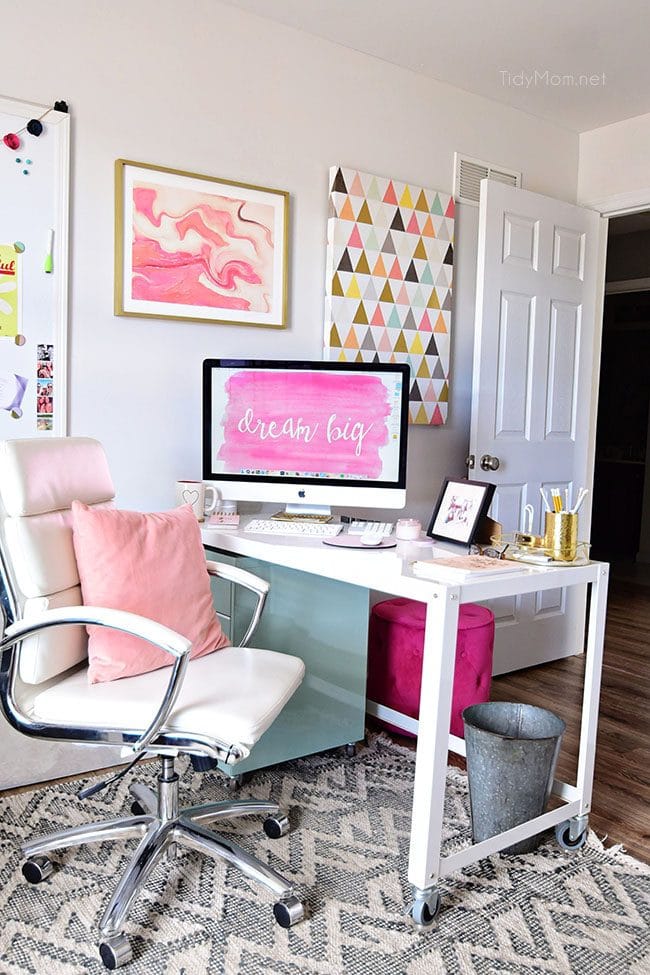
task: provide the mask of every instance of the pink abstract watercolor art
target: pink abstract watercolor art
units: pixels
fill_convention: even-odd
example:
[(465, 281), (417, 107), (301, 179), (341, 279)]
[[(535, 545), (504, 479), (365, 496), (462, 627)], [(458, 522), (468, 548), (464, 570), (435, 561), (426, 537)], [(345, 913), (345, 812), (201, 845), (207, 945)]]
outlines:
[[(382, 470), (380, 448), (388, 442), (389, 434), (387, 423), (390, 407), (387, 389), (378, 376), (360, 374), (353, 382), (351, 374), (319, 373), (302, 374), (274, 372), (246, 371), (231, 376), (226, 385), (227, 403), (223, 419), (224, 441), (217, 456), (230, 470), (245, 469), (253, 465), (270, 470), (292, 470), (298, 472), (326, 472), (350, 476), (377, 478)], [(342, 402), (347, 403), (344, 412), (338, 406)]]
[(133, 183), (133, 222), (131, 299), (178, 304), (235, 311), (268, 313), (273, 303), (274, 228), (274, 211), (271, 205), (139, 180)]

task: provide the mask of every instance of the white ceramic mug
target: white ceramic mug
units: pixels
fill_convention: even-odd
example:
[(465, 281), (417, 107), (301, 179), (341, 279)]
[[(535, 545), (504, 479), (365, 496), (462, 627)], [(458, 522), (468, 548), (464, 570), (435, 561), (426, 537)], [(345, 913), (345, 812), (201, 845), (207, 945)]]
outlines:
[[(203, 521), (205, 516), (213, 513), (218, 506), (219, 498), (216, 489), (211, 485), (206, 485), (203, 481), (187, 480), (176, 481), (176, 505), (190, 504), (198, 520)], [(206, 507), (206, 496), (210, 493), (212, 496)]]

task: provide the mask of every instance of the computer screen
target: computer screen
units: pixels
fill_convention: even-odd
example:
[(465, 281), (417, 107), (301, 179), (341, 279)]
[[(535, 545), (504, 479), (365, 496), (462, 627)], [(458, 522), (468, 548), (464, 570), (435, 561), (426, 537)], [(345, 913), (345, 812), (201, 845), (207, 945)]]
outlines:
[(215, 483), (224, 499), (280, 501), (306, 511), (334, 505), (354, 504), (365, 507), (402, 508), (406, 500), (406, 458), (409, 374), (408, 365), (292, 361), (209, 359), (203, 363), (203, 479)]

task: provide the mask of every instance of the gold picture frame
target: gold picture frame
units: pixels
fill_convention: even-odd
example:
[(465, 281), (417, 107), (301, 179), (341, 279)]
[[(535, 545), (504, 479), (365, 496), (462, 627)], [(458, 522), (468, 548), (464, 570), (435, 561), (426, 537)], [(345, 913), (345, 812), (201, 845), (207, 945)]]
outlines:
[(254, 326), (281, 329), (287, 327), (289, 192), (119, 158), (115, 163), (115, 277), (114, 310), (117, 316), (126, 316)]

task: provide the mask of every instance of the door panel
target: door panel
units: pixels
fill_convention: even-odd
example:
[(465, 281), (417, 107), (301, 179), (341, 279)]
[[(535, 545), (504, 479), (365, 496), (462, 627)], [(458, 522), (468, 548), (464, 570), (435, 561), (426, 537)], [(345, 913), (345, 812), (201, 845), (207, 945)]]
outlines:
[(537, 271), (538, 261), (539, 233), (539, 222), (513, 213), (504, 213), (504, 228), (503, 261), (521, 267)]
[(564, 227), (555, 227), (554, 232), (553, 267), (553, 273), (584, 281), (585, 242), (585, 234)]
[(559, 589), (542, 592), (535, 594), (535, 607), (534, 611), (535, 617), (546, 615), (552, 615), (564, 612), (565, 605), (564, 596), (567, 590)]
[(577, 409), (577, 385), (576, 378), (579, 372), (579, 351), (580, 309), (573, 303), (552, 299), (550, 311), (549, 359), (549, 373), (547, 383), (546, 438), (575, 440), (575, 424)]
[(496, 417), (495, 438), (526, 436), (529, 428), (530, 410), (531, 357), (534, 321), (534, 300), (532, 296), (504, 293), (501, 297), (501, 308), (498, 341), (498, 369), (496, 391)]
[[(498, 486), (490, 513), (508, 532), (523, 526), (524, 505), (531, 504), (534, 510), (533, 532), (543, 534), (544, 518), (539, 488), (568, 488), (573, 499), (581, 486), (592, 488), (596, 408), (604, 271), (606, 221), (593, 211), (485, 180), (481, 188), (473, 392), (470, 453), (497, 455), (500, 469), (487, 475), (477, 471), (474, 476), (491, 480)], [(495, 672), (502, 672), (579, 652), (583, 645), (584, 590), (571, 589), (501, 601), (495, 606), (498, 626), (495, 650)], [(580, 515), (579, 539), (589, 539), (590, 503), (583, 504)]]

